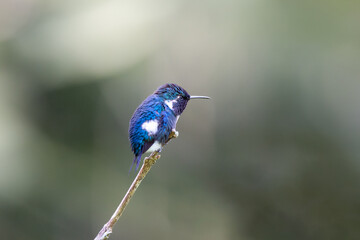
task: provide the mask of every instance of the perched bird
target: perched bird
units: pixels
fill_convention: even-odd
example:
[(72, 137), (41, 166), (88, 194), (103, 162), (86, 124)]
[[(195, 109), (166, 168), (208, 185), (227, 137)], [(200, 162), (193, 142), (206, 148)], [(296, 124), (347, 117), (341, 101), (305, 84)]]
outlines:
[(135, 156), (132, 164), (136, 163), (136, 171), (138, 168), (142, 155), (146, 152), (160, 151), (164, 145), (170, 134), (173, 130), (178, 135), (176, 129), (176, 124), (181, 114), (185, 109), (189, 100), (192, 99), (210, 99), (206, 96), (190, 96), (185, 89), (175, 84), (166, 84), (161, 86), (151, 95), (144, 100), (135, 111), (130, 121), (129, 130), (129, 138), (132, 150)]

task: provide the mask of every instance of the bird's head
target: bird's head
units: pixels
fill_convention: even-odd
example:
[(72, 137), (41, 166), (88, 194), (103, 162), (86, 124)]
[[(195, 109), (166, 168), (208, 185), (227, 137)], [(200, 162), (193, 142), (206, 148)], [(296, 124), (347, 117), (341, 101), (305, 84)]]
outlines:
[(186, 107), (187, 103), (190, 99), (209, 99), (209, 97), (205, 96), (190, 96), (185, 89), (176, 84), (169, 83), (159, 87), (155, 92), (154, 94), (155, 94), (164, 99), (165, 104), (172, 110), (174, 111), (175, 115), (179, 115), (183, 112)]
[(188, 101), (190, 98), (190, 96), (185, 89), (184, 89), (178, 85), (169, 83), (159, 87), (155, 92), (155, 94), (159, 95), (161, 97), (165, 100), (173, 100), (181, 98)]

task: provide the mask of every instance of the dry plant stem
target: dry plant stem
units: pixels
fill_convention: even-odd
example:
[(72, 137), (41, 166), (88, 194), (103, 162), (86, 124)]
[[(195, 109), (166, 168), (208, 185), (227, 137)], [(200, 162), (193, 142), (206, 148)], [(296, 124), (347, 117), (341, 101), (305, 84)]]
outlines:
[[(142, 166), (139, 172), (119, 205), (109, 220), (103, 227), (98, 234), (94, 240), (101, 240), (108, 239), (110, 235), (112, 232), (113, 227), (120, 217), (125, 209), (127, 205), (142, 181), (150, 170), (151, 168), (160, 157), (159, 152), (155, 150), (150, 156), (145, 158)], [(173, 131), (166, 142), (167, 144), (172, 138), (176, 138), (178, 133), (176, 133)]]

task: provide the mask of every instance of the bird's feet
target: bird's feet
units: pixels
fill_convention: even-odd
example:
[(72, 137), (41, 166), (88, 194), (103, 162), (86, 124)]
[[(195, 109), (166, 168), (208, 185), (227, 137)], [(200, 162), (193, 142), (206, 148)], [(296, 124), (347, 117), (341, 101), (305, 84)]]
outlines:
[(174, 129), (172, 131), (175, 138), (177, 138), (179, 136), (179, 132)]

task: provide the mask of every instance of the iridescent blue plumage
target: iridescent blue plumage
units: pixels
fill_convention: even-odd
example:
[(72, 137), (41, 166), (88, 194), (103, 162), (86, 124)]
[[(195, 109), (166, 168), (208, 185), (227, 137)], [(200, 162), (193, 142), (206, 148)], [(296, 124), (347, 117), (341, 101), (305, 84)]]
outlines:
[(175, 84), (165, 84), (157, 89), (154, 93), (146, 98), (135, 111), (130, 121), (129, 132), (129, 138), (132, 150), (135, 156), (133, 163), (136, 163), (136, 169), (138, 169), (142, 154), (149, 150), (152, 151), (160, 151), (162, 146), (164, 145), (170, 134), (176, 127), (176, 123), (180, 115), (186, 107), (188, 101), (192, 98), (209, 98), (207, 97), (192, 97), (181, 87)]

